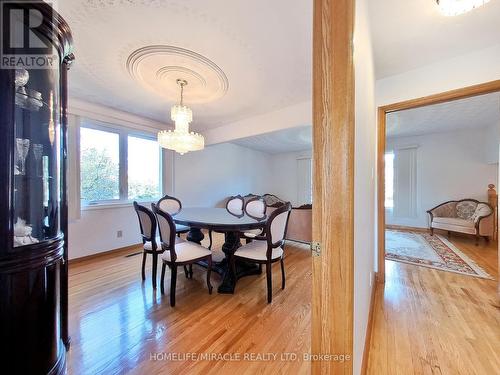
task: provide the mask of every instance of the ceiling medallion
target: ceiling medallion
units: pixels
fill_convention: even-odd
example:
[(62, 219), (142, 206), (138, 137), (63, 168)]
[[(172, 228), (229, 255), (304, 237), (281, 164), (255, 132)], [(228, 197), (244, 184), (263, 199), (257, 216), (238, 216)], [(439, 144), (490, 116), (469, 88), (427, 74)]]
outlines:
[(478, 8), (488, 3), (491, 0), (436, 0), (442, 14), (446, 16), (455, 16), (466, 13), (473, 10), (473, 9)]
[(222, 97), (227, 93), (229, 86), (228, 78), (221, 68), (208, 58), (195, 52), (183, 48), (167, 45), (152, 45), (140, 48), (131, 53), (127, 60), (127, 69), (132, 78), (157, 95), (171, 101), (175, 100), (178, 92), (177, 79), (181, 79), (189, 82), (189, 92), (186, 97), (192, 104), (212, 102)]
[(158, 134), (158, 142), (161, 147), (164, 148), (176, 151), (182, 155), (190, 151), (196, 151), (204, 149), (204, 137), (197, 133), (189, 132), (189, 125), (193, 119), (193, 114), (191, 109), (184, 105), (184, 87), (189, 83), (183, 79), (177, 79), (176, 82), (180, 87), (180, 102), (171, 108), (171, 118), (175, 125), (175, 130), (161, 131)]

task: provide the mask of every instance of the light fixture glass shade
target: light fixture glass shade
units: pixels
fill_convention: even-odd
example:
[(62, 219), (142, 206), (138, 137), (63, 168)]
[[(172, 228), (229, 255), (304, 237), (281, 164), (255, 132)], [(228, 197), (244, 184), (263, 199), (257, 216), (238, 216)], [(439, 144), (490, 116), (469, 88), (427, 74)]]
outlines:
[(190, 132), (179, 132), (176, 127), (175, 131), (170, 130), (166, 131), (160, 131), (158, 134), (158, 142), (161, 147), (175, 151), (182, 155), (190, 151), (196, 151), (204, 149), (204, 137), (198, 133)]
[(161, 131), (158, 134), (158, 142), (161, 147), (164, 148), (176, 151), (182, 155), (190, 151), (196, 151), (204, 149), (204, 137), (197, 133), (189, 131), (189, 125), (193, 119), (193, 114), (191, 109), (183, 104), (183, 92), (184, 88), (187, 84), (187, 81), (178, 78), (177, 83), (181, 89), (180, 103), (171, 107), (171, 119), (175, 124), (175, 130)]
[(470, 11), (474, 9), (482, 6), (488, 3), (491, 0), (435, 0), (439, 6), (441, 13), (446, 16), (456, 16)]
[(189, 131), (189, 125), (193, 119), (193, 115), (192, 111), (189, 107), (182, 105), (174, 105), (171, 109), (171, 119), (175, 124), (177, 129), (181, 131)]

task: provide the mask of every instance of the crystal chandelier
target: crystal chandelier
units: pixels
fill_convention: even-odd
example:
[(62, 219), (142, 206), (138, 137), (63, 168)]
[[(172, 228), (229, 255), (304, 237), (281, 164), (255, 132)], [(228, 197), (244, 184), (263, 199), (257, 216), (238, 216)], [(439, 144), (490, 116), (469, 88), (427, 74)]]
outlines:
[(437, 4), (438, 4), (442, 14), (446, 16), (456, 16), (470, 11), (474, 9), (482, 6), (488, 3), (491, 0), (436, 0)]
[(180, 103), (175, 105), (171, 109), (171, 118), (175, 125), (175, 130), (161, 131), (158, 134), (158, 143), (163, 148), (173, 150), (182, 155), (190, 151), (196, 151), (204, 149), (204, 137), (197, 133), (189, 131), (189, 125), (193, 118), (192, 111), (191, 109), (183, 104), (183, 97), (184, 87), (188, 84), (186, 80), (181, 79), (177, 79), (177, 83), (180, 87)]

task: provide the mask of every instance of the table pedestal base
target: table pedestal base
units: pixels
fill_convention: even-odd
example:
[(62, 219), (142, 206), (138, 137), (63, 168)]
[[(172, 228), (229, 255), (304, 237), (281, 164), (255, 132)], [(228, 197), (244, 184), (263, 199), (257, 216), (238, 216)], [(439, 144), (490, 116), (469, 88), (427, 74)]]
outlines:
[[(225, 242), (222, 249), (226, 257), (220, 262), (214, 262), (212, 265), (212, 270), (220, 275), (224, 279), (218, 288), (218, 293), (225, 294), (233, 294), (237, 280), (245, 276), (254, 275), (258, 275), (262, 273), (262, 269), (260, 265), (239, 260), (236, 263), (236, 274), (234, 274), (230, 266), (230, 263), (235, 251), (241, 246), (239, 232), (225, 232)], [(187, 239), (193, 242), (199, 243), (203, 240), (204, 236), (200, 229), (192, 228), (188, 234)], [(204, 260), (197, 263), (204, 268), (208, 267), (207, 264)]]

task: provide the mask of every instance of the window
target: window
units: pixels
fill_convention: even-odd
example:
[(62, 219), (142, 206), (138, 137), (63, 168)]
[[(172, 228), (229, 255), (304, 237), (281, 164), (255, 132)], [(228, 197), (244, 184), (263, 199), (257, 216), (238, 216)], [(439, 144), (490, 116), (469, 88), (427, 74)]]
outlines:
[(151, 135), (141, 134), (123, 129), (107, 127), (90, 123), (84, 123), (80, 128), (80, 191), (82, 205), (94, 205), (112, 203), (127, 202), (131, 200), (149, 201), (158, 199), (162, 194), (161, 150), (156, 140)]
[(160, 150), (158, 144), (155, 140), (147, 139), (134, 136), (128, 136), (128, 199), (141, 200), (157, 198), (161, 195), (160, 182)]
[(80, 146), (81, 198), (82, 202), (87, 203), (98, 201), (103, 201), (118, 200), (120, 197), (119, 170), (119, 134), (111, 132), (86, 128), (81, 128), (80, 133)]
[(312, 204), (312, 162), (311, 158), (301, 158), (297, 160), (297, 205)]
[(394, 152), (390, 152), (385, 154), (385, 209), (393, 209), (394, 207)]

